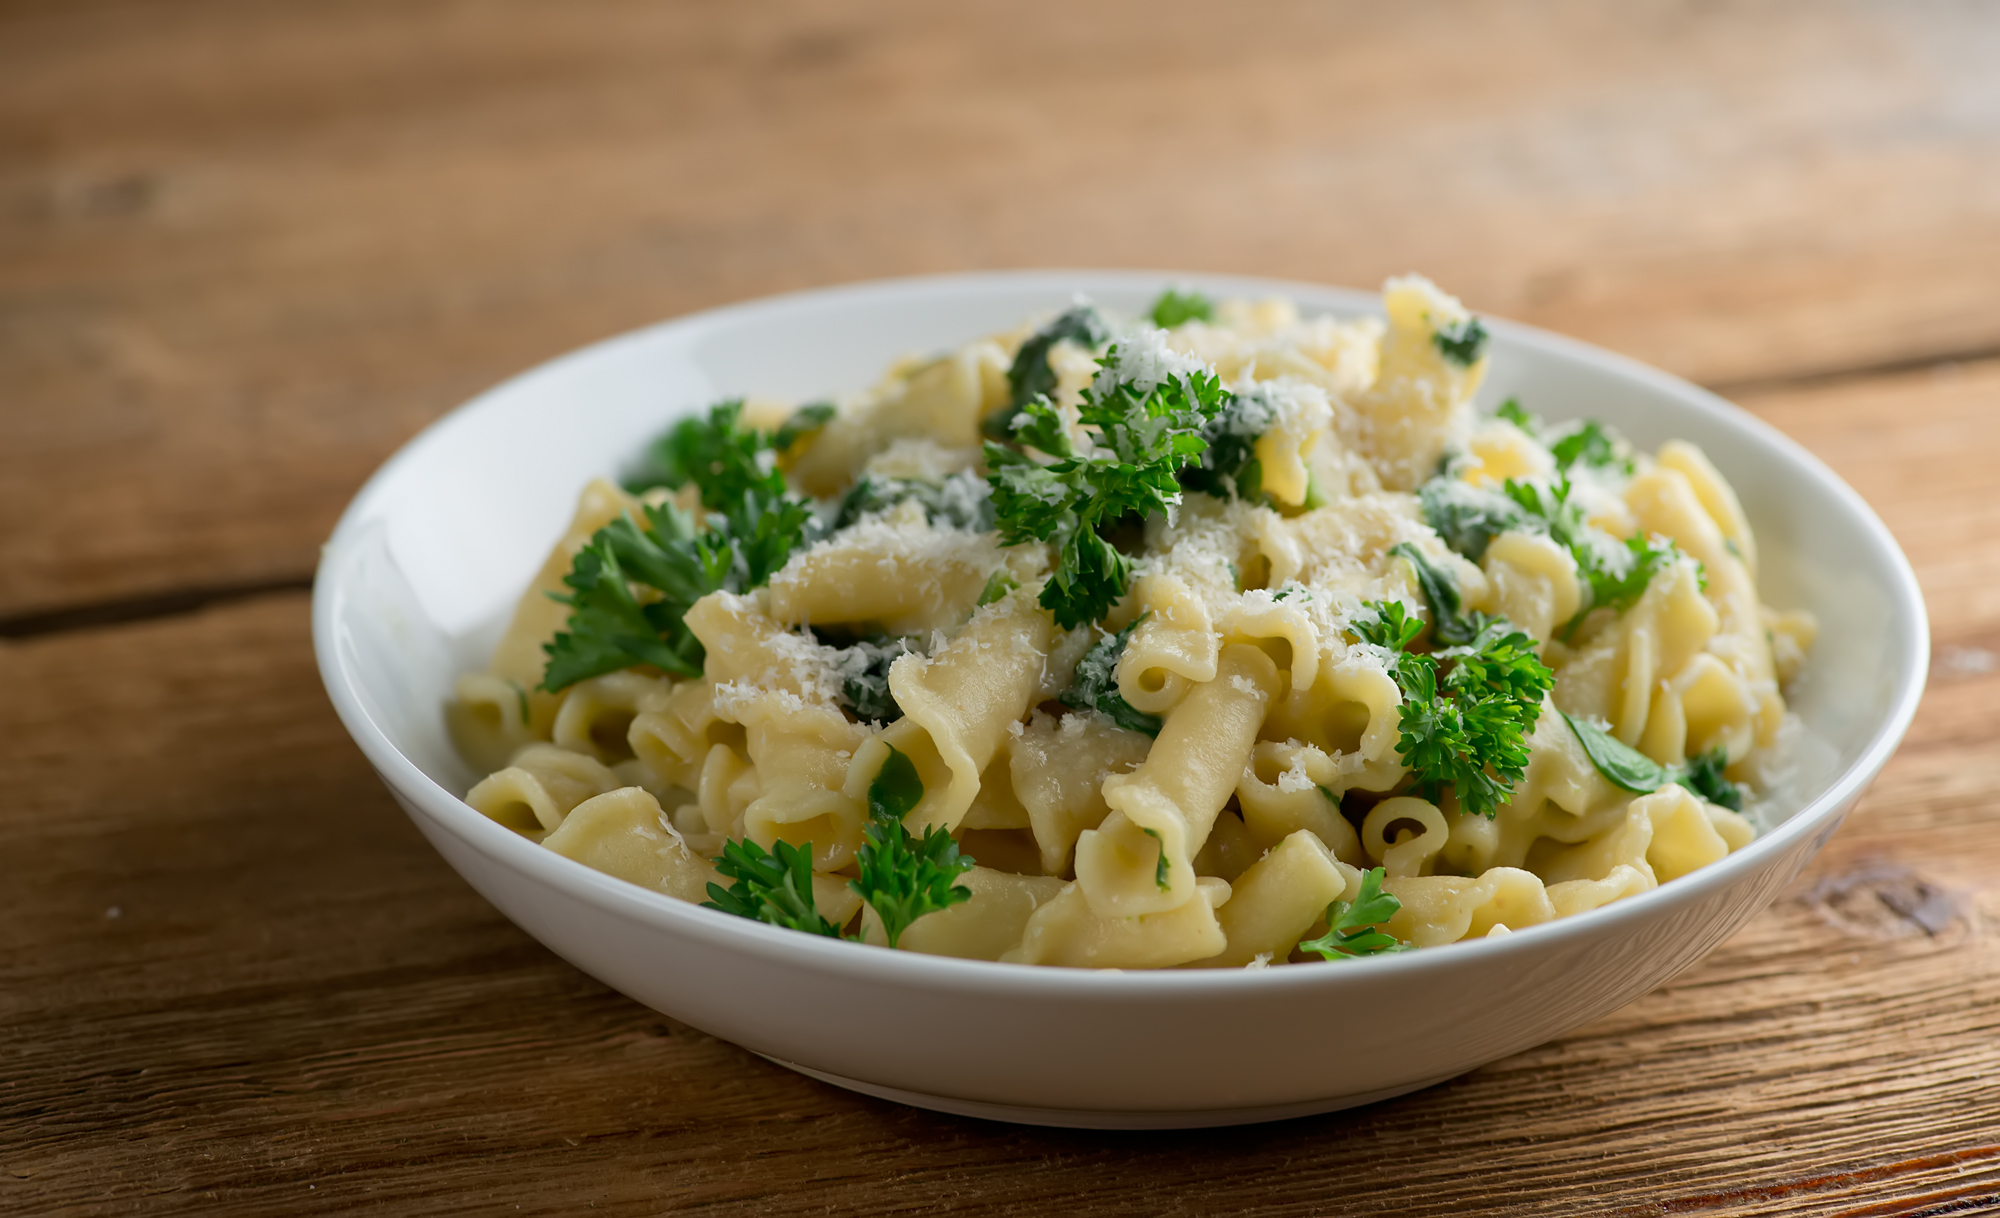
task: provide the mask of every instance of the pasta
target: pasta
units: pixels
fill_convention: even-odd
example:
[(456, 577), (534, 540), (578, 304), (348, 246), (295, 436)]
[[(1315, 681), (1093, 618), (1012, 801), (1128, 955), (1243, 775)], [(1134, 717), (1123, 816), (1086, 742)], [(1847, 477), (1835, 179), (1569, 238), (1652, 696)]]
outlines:
[(445, 718), (464, 756), (489, 774), (465, 794), (472, 808), (558, 854), (653, 891), (791, 928), (916, 952), (1013, 963), (1098, 968), (1249, 967), (1343, 959), (1521, 931), (1670, 883), (1753, 841), (1760, 763), (1791, 729), (1782, 688), (1806, 663), (1815, 630), (1810, 614), (1767, 608), (1757, 595), (1757, 544), (1734, 491), (1705, 454), (1681, 440), (1644, 455), (1596, 423), (1545, 424), (1511, 400), (1490, 416), (1473, 410), (1489, 357), (1483, 324), (1427, 281), (1411, 276), (1387, 285), (1384, 320), (1304, 317), (1288, 302), (1165, 297), (1152, 319), (1119, 320), (1086, 305), (892, 369), (878, 385), (835, 404), (726, 403), (676, 426), (625, 488), (596, 480), (519, 604), (487, 671), (462, 676)]

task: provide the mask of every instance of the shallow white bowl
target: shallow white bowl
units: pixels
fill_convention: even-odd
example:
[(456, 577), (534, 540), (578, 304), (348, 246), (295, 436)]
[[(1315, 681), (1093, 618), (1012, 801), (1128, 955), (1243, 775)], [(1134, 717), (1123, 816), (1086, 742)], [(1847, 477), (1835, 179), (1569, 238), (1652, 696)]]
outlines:
[(1628, 1002), (1689, 966), (1768, 903), (1820, 849), (1905, 733), (1924, 683), (1929, 633), (1917, 583), (1888, 531), (1850, 488), (1785, 436), (1701, 389), (1598, 348), (1497, 321), (1484, 405), (1514, 394), (1545, 418), (1600, 417), (1647, 450), (1674, 436), (1699, 443), (1736, 487), (1761, 542), (1765, 599), (1815, 611), (1823, 627), (1808, 669), (1792, 691), (1794, 709), (1839, 755), (1833, 779), (1773, 830), (1727, 859), (1634, 899), (1509, 936), (1352, 964), (1241, 971), (1096, 972), (941, 959), (804, 936), (679, 902), (592, 871), (501, 828), (457, 798), (477, 778), (450, 748), (440, 714), (456, 674), (481, 668), (513, 603), (563, 528), (585, 480), (616, 471), (670, 420), (729, 395), (803, 399), (866, 385), (894, 356), (948, 347), (1067, 304), (1076, 293), (1136, 315), (1166, 283), (1190, 283), (1215, 297), (1291, 295), (1305, 311), (1357, 315), (1378, 309), (1375, 295), (1283, 282), (1160, 273), (1029, 272), (910, 279), (801, 293), (694, 315), (597, 344), (519, 376), (454, 411), (407, 445), (359, 492), (324, 551), (314, 592), (314, 641), (325, 684), (343, 722), (413, 820), (451, 865), (514, 922), (578, 967), (659, 1011), (816, 1077), (872, 1094), (952, 1112), (1051, 1125), (1126, 1127), (1216, 1126), (1333, 1110), (1417, 1089), (1556, 1036)]

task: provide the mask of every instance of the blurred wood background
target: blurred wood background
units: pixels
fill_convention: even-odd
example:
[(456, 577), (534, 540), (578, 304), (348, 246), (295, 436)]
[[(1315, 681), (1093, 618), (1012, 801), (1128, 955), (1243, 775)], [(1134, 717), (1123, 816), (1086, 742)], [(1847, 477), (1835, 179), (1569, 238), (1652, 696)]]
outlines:
[[(1267, 1214), (1948, 1214), (2000, 1212), (2000, 501), (2000, 9), (1972, 0), (1429, 4), (696, 3), (494, 0), (0, 0), (0, 1015), (0, 1212), (515, 1212)], [(306, 599), (318, 544), (366, 474), (426, 423), (481, 387), (584, 341), (690, 310), (808, 285), (928, 271), (1066, 265), (1191, 268), (1363, 285), (1419, 268), (1481, 310), (1579, 335), (1715, 387), (1815, 450), (1875, 504), (1917, 564), (1937, 636), (1931, 688), (1908, 743), (1818, 863), (1774, 908), (1677, 982), (1571, 1036), (1416, 1095), (1352, 1113), (1222, 1131), (1125, 1135), (1013, 1128), (901, 1108), (820, 1086), (639, 1007), (567, 966), (503, 921), (441, 864), (383, 792), (328, 707), (309, 654)], [(1321, 1053), (1366, 1051), (1359, 1028), (1329, 1028)]]

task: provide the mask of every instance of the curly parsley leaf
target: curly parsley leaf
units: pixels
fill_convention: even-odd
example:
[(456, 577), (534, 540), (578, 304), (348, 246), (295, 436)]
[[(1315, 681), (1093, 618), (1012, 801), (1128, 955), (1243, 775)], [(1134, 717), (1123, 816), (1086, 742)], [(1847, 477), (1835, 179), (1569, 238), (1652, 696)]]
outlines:
[(837, 408), (832, 402), (811, 402), (798, 408), (772, 436), (770, 446), (781, 452), (790, 448), (801, 439), (822, 430), (837, 414)]
[(1522, 512), (1521, 526), (1546, 532), (1552, 540), (1568, 549), (1577, 565), (1579, 578), (1585, 595), (1576, 615), (1558, 631), (1567, 638), (1593, 609), (1608, 608), (1622, 615), (1643, 595), (1653, 578), (1676, 562), (1679, 552), (1670, 539), (1651, 534), (1637, 535), (1620, 542), (1588, 526), (1580, 505), (1571, 500), (1573, 485), (1567, 477), (1559, 476), (1554, 486), (1508, 479), (1502, 491)]
[(1396, 897), (1381, 889), (1386, 869), (1378, 867), (1365, 872), (1355, 900), (1351, 902), (1337, 900), (1329, 904), (1325, 917), (1329, 929), (1324, 935), (1298, 943), (1298, 950), (1317, 953), (1327, 961), (1357, 958), (1410, 950), (1414, 947), (1377, 928), (1402, 908)]
[(1436, 565), (1412, 543), (1400, 542), (1390, 548), (1388, 554), (1402, 558), (1410, 564), (1431, 614), (1433, 635), (1438, 642), (1453, 645), (1466, 643), (1476, 634), (1482, 623), (1479, 615), (1465, 616), (1461, 613), (1462, 599), (1455, 575), (1447, 568)]
[(1743, 788), (1722, 776), (1727, 762), (1727, 752), (1719, 746), (1700, 754), (1681, 765), (1661, 765), (1620, 740), (1589, 719), (1563, 715), (1592, 764), (1605, 779), (1620, 789), (1639, 794), (1652, 793), (1668, 783), (1677, 783), (1704, 800), (1740, 812), (1743, 804)]
[[(1012, 437), (1055, 458), (1046, 464), (995, 443), (985, 445), (995, 519), (1003, 546), (1049, 541), (1057, 547), (1057, 562), (1038, 600), (1065, 630), (1102, 617), (1124, 594), (1131, 577), (1131, 562), (1098, 531), (1123, 520), (1168, 510), (1181, 500), (1177, 472), (1197, 460), (1207, 445), (1200, 432), (1230, 398), (1212, 372), (1177, 374), (1143, 389), (1133, 382), (1104, 378), (1084, 392), (1079, 421), (1098, 430), (1099, 441), (1088, 453), (1075, 449), (1060, 413), (1044, 398), (1028, 403), (1013, 422)], [(1115, 345), (1100, 366), (1116, 367), (1119, 351)]]
[(879, 635), (862, 639), (837, 651), (832, 662), (833, 671), (841, 678), (840, 698), (861, 720), (888, 724), (903, 718), (903, 711), (892, 694), (888, 678), (890, 666), (904, 654), (923, 654), (916, 639)]
[(1523, 776), (1530, 756), (1526, 738), (1539, 717), (1543, 699), (1553, 685), (1553, 674), (1535, 656), (1536, 641), (1504, 620), (1477, 613), (1467, 620), (1474, 633), (1464, 644), (1425, 654), (1405, 650), (1422, 628), (1399, 602), (1378, 602), (1364, 607), (1373, 613), (1352, 620), (1349, 627), (1363, 640), (1396, 652), (1392, 674), (1403, 693), (1398, 750), (1410, 771), (1413, 791), (1435, 803), (1447, 787), (1456, 792), (1461, 812), (1492, 817), (1510, 797), (1511, 785)]
[(1539, 420), (1524, 409), (1520, 404), (1517, 398), (1510, 396), (1501, 403), (1495, 412), (1497, 417), (1512, 424), (1531, 437), (1538, 436), (1540, 427)]
[[(563, 628), (543, 647), (547, 658), (542, 687), (553, 693), (581, 680), (642, 663), (687, 677), (701, 676), (705, 651), (682, 620), (694, 602), (717, 590), (740, 591), (764, 584), (807, 539), (813, 515), (807, 501), (788, 495), (771, 498), (755, 490), (745, 491), (730, 512), (708, 516), (706, 529), (670, 502), (644, 508), (645, 530), (623, 515), (599, 530), (577, 555), (564, 581), (570, 592), (550, 595), (572, 608)], [(643, 601), (634, 586), (651, 590)]]
[(751, 840), (725, 841), (721, 855), (713, 860), (718, 870), (733, 882), (727, 889), (711, 881), (706, 888), (710, 899), (701, 903), (708, 908), (794, 930), (838, 938), (841, 930), (817, 911), (812, 885), (811, 843), (799, 847), (778, 839), (770, 853)]
[(1020, 587), (1019, 580), (1003, 568), (993, 572), (976, 602), (977, 608), (996, 603)]
[(1132, 707), (1117, 690), (1116, 673), (1117, 664), (1140, 621), (1134, 621), (1119, 632), (1101, 637), (1078, 662), (1073, 684), (1058, 697), (1062, 703), (1075, 709), (1092, 709), (1104, 715), (1119, 727), (1157, 737), (1164, 721), (1158, 716), (1141, 712)]
[(743, 399), (729, 399), (712, 406), (706, 416), (682, 419), (651, 444), (639, 469), (625, 483), (632, 493), (663, 486), (674, 490), (693, 482), (699, 489), (702, 503), (711, 510), (725, 510), (753, 489), (775, 499), (785, 493), (783, 475), (777, 470), (772, 436), (741, 424)]
[(1214, 317), (1213, 305), (1207, 296), (1195, 290), (1170, 287), (1155, 300), (1148, 314), (1154, 325), (1167, 330), (1192, 320), (1212, 321)]
[(972, 858), (961, 854), (951, 834), (937, 825), (927, 826), (921, 838), (911, 833), (902, 821), (922, 798), (924, 787), (911, 759), (891, 746), (886, 760), (869, 790), (869, 823), (864, 830), (864, 843), (856, 854), (859, 876), (848, 884), (872, 908), (881, 921), (890, 947), (897, 947), (901, 935), (916, 919), (970, 899), (972, 890), (954, 883), (956, 877), (975, 866)]
[(1057, 342), (1067, 340), (1087, 349), (1094, 349), (1111, 338), (1111, 331), (1093, 306), (1077, 305), (1067, 310), (1037, 330), (1022, 343), (1008, 372), (1009, 383), (1012, 392), (1011, 409), (1018, 410), (1034, 399), (1052, 394), (1057, 386), (1057, 375), (1049, 365), (1049, 354)]
[(1509, 397), (1496, 409), (1496, 417), (1508, 422), (1549, 448), (1559, 471), (1567, 471), (1577, 464), (1611, 471), (1629, 477), (1635, 469), (1629, 446), (1615, 431), (1594, 420), (1575, 421), (1550, 427), (1521, 407), (1517, 399)]
[(1489, 343), (1490, 335), (1479, 318), (1469, 317), (1461, 321), (1438, 326), (1432, 335), (1434, 344), (1447, 360), (1467, 369), (1482, 358)]

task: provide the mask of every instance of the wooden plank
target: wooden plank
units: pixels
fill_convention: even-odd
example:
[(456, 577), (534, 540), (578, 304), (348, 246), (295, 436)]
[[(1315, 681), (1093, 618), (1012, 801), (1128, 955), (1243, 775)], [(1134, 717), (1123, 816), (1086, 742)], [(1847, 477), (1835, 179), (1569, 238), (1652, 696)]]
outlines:
[(2000, 14), (1980, 7), (1703, 3), (1394, 6), (1339, 0), (1286, 0), (1249, 18), (1215, 4), (1057, 3), (689, 5), (361, 0), (307, 5), (191, 0), (183, 4), (15, 3), (0, 10), (0, 446), (0, 519), (36, 522), (0, 535), (0, 620), (83, 603), (302, 579), (341, 502), (399, 442), (476, 388), (580, 342), (697, 307), (792, 288), (890, 274), (1020, 265), (1145, 265), (1260, 273), (1365, 285), (1420, 267), (1485, 309), (1576, 333), (1713, 383), (1755, 380), (2000, 346), (1997, 77), (1988, 69)]
[[(1994, 608), (1965, 590), (2000, 575), (2000, 555), (1927, 542), (1928, 531), (1996, 532), (2000, 504), (1975, 496), (1924, 512), (1905, 505), (1990, 463), (1994, 448), (1974, 409), (2000, 382), (1991, 364), (1952, 380), (1904, 377), (1754, 401), (1874, 495), (1911, 552), (1932, 599), (1942, 663), (1906, 746), (1808, 875), (1729, 943), (1670, 985), (1573, 1034), (1419, 1094), (1351, 1113), (1234, 1130), (1141, 1134), (1020, 1129), (904, 1109), (817, 1085), (643, 1009), (577, 973), (514, 930), (449, 873), (383, 793), (327, 708), (311, 663), (303, 596), (278, 596), (156, 622), (0, 644), (1, 891), (13, 897), (0, 924), (0, 1212), (223, 1214), (370, 1207), (389, 1213), (655, 1211), (1015, 1214), (1051, 1206), (1080, 1214), (1881, 1214), (1990, 1212), (2000, 1205), (2000, 884), (2000, 761), (1990, 744), (2000, 692)], [(1366, 1052), (1366, 1025), (1330, 1029), (1320, 1052)]]

